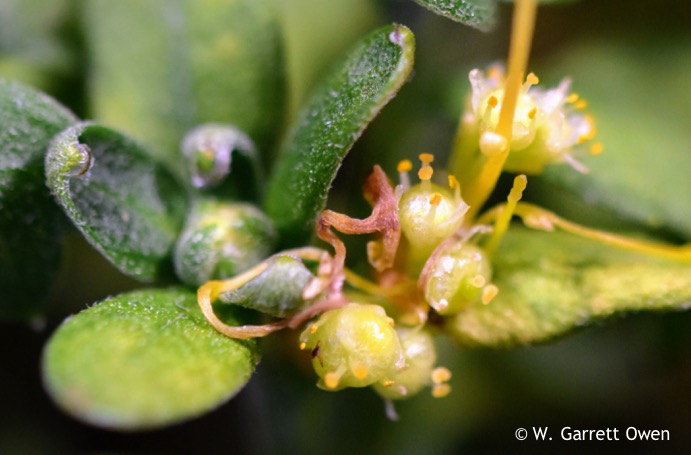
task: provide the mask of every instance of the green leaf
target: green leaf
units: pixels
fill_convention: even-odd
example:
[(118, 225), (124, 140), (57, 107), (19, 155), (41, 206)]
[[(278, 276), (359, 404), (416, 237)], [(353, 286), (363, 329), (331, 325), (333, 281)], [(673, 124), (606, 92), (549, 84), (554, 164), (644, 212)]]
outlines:
[(123, 294), (104, 301), (65, 321), (48, 342), (42, 361), (44, 382), (50, 395), (65, 411), (86, 422), (103, 427), (124, 430), (137, 430), (158, 427), (188, 419), (209, 411), (231, 398), (248, 381), (258, 360), (254, 342), (233, 340), (218, 333), (206, 322), (197, 305), (195, 293), (182, 289), (150, 290)]
[(77, 121), (73, 114), (49, 97), (21, 84), (0, 80), (0, 190), (0, 318), (10, 317), (27, 320), (38, 315), (41, 306), (49, 290), (59, 264), (60, 252), (60, 234), (65, 221), (44, 183), (44, 156), (52, 136)]
[(495, 257), (493, 282), (499, 287), (499, 295), (487, 305), (475, 304), (453, 318), (448, 319), (448, 329), (459, 342), (466, 345), (495, 346), (509, 346), (546, 341), (599, 320), (627, 312), (661, 310), (683, 310), (691, 307), (691, 264), (657, 259), (626, 251), (560, 232), (547, 233), (512, 227)]
[(496, 4), (496, 0), (413, 0), (418, 4), (438, 14), (453, 20), (476, 28), (485, 31), (491, 30), (495, 22)]
[(145, 282), (151, 282), (166, 277), (172, 270), (170, 259), (171, 249), (181, 229), (186, 207), (185, 193), (163, 166), (154, 160), (136, 143), (116, 131), (86, 121), (61, 132), (53, 141), (46, 157), (46, 171), (47, 183), (65, 212), (90, 243), (125, 274)]
[(211, 122), (232, 124), (249, 134), (262, 151), (274, 141), (278, 124), (284, 113), (284, 75), (280, 33), (272, 0), (203, 1), (193, 0), (88, 0), (85, 6), (85, 24), (92, 65), (93, 108), (96, 118), (132, 134), (175, 169), (180, 169), (179, 143), (186, 131), (201, 123)]
[(266, 270), (258, 276), (237, 289), (221, 293), (218, 298), (221, 303), (233, 304), (265, 313), (276, 317), (284, 318), (292, 315), (309, 303), (302, 298), (303, 290), (314, 276), (303, 264), (300, 260), (288, 255), (279, 255), (271, 258)]
[(269, 184), (266, 201), (266, 213), (274, 220), (284, 243), (294, 245), (305, 241), (311, 234), (316, 217), (324, 208), (330, 186), (343, 159), (367, 126), (406, 81), (413, 67), (414, 51), (414, 35), (405, 26), (393, 25), (379, 29), (359, 42), (340, 64), (336, 66), (315, 92), (305, 106), (284, 147)]
[(632, 40), (627, 41), (601, 42), (560, 51), (562, 62), (555, 62), (551, 68), (559, 68), (560, 76), (569, 75), (573, 80), (573, 88), (588, 100), (588, 109), (594, 116), (598, 129), (597, 139), (604, 144), (605, 150), (601, 155), (581, 158), (590, 170), (590, 174), (582, 175), (565, 166), (548, 167), (545, 178), (580, 195), (590, 205), (595, 205), (652, 228), (664, 228), (691, 239), (691, 154), (688, 147), (688, 121), (691, 116), (691, 92), (688, 88), (688, 81), (691, 76), (691, 56), (688, 51), (691, 40), (681, 39), (678, 46), (670, 46), (668, 39), (663, 42)]

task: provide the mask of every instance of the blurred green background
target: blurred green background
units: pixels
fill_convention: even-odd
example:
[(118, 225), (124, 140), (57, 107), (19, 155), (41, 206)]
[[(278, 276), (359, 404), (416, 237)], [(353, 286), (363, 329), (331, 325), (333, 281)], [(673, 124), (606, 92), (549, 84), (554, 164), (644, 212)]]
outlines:
[[(459, 350), (440, 338), (441, 362), (454, 372), (452, 395), (439, 401), (424, 394), (398, 405), (399, 422), (387, 421), (382, 401), (368, 389), (329, 393), (316, 389), (314, 374), (298, 357), (293, 333), (263, 340), (263, 360), (248, 386), (228, 404), (197, 420), (168, 429), (140, 434), (121, 434), (90, 428), (63, 415), (48, 399), (41, 385), (39, 361), (44, 341), (66, 315), (137, 284), (119, 274), (76, 235), (69, 235), (59, 284), (54, 291), (45, 324), (33, 327), (1, 323), (0, 334), (3, 350), (0, 372), (0, 454), (143, 453), (355, 454), (539, 453), (626, 450), (632, 452), (683, 453), (691, 444), (691, 312), (633, 315), (591, 327), (548, 345), (506, 350)], [(415, 75), (358, 142), (339, 173), (329, 206), (358, 216), (367, 212), (360, 195), (360, 183), (374, 162), (391, 171), (402, 157), (412, 158), (422, 151), (433, 151), (441, 162), (451, 143), (467, 83), (468, 70), (505, 58), (511, 5), (502, 4), (495, 32), (479, 32), (435, 15), (408, 0), (274, 0), (283, 10), (289, 83), (289, 118), (329, 64), (352, 42), (377, 25), (398, 21), (412, 28), (417, 40)], [(631, 117), (640, 136), (658, 138), (689, 153), (688, 120), (691, 116), (691, 7), (685, 1), (586, 0), (540, 8), (531, 67), (547, 84), (554, 84), (564, 75), (574, 75), (574, 86), (596, 109), (613, 117)], [(82, 118), (88, 118), (88, 63), (75, 1), (0, 0), (0, 76), (24, 81), (51, 94)], [(564, 214), (605, 226), (638, 226), (674, 241), (690, 237), (683, 227), (642, 223), (632, 211), (626, 219), (601, 209), (593, 209), (568, 193), (545, 197), (535, 190), (530, 193), (544, 204), (565, 208), (562, 197), (573, 198), (576, 209)], [(628, 428), (670, 430), (672, 441), (629, 444), (625, 441), (557, 444), (558, 430), (566, 426), (582, 429)], [(515, 429), (549, 426), (554, 442), (516, 441)], [(625, 142), (631, 131), (610, 131), (602, 119), (606, 152)], [(689, 192), (681, 189), (679, 212), (689, 214)], [(592, 73), (617, 75), (604, 90)], [(553, 188), (555, 176), (536, 183), (534, 188)]]

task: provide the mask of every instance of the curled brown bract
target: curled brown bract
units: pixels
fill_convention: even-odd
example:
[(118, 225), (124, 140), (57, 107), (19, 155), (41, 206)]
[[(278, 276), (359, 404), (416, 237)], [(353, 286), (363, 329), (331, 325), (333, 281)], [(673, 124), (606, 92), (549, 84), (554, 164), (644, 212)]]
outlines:
[(397, 203), (393, 188), (384, 172), (379, 165), (375, 165), (364, 186), (364, 194), (366, 199), (373, 207), (371, 215), (363, 219), (357, 219), (326, 209), (320, 216), (317, 222), (317, 236), (333, 246), (335, 251), (335, 261), (341, 272), (345, 261), (345, 247), (343, 243), (330, 229), (332, 227), (343, 234), (361, 234), (378, 233), (381, 239), (368, 243), (368, 259), (371, 265), (379, 272), (385, 271), (393, 266), (401, 234), (398, 216)]

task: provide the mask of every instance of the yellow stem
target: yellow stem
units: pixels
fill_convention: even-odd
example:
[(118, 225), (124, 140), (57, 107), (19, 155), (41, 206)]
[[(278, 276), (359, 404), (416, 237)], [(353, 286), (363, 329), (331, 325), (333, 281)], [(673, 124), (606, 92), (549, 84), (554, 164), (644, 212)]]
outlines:
[(524, 175), (519, 175), (514, 180), (513, 186), (507, 198), (507, 202), (495, 220), (493, 232), (484, 249), (487, 254), (491, 256), (496, 251), (508, 228), (517, 205), (520, 200), (527, 185), (527, 177)]
[(535, 229), (551, 231), (557, 228), (576, 235), (628, 250), (652, 256), (685, 262), (691, 262), (691, 243), (679, 246), (631, 238), (582, 226), (562, 218), (552, 212), (528, 203), (518, 203), (515, 210), (516, 215), (520, 216), (526, 225)]
[(527, 66), (533, 34), (537, 8), (537, 0), (516, 0), (513, 17), (506, 83), (496, 133), (502, 136), (506, 141), (506, 147), (504, 151), (495, 156), (489, 157), (480, 172), (463, 188), (464, 196), (470, 206), (469, 215), (471, 219), (476, 215), (493, 190), (500, 175), (509, 152), (517, 100)]

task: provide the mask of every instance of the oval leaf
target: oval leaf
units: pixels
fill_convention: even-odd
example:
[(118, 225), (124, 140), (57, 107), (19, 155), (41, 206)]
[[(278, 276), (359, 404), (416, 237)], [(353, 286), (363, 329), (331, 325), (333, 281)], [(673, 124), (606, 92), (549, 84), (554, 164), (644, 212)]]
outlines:
[(687, 309), (691, 307), (691, 264), (655, 259), (558, 232), (545, 233), (512, 227), (494, 261), (495, 272), (494, 283), (499, 287), (499, 295), (487, 305), (477, 304), (448, 320), (448, 330), (461, 344), (488, 346), (511, 346), (546, 341), (592, 322), (622, 313), (635, 311)]
[(38, 315), (39, 309), (47, 294), (59, 264), (60, 248), (60, 232), (64, 223), (62, 216), (44, 183), (44, 162), (46, 150), (53, 136), (77, 120), (72, 113), (47, 96), (21, 84), (0, 79), (0, 318), (6, 317), (27, 320)]
[(163, 278), (173, 270), (170, 261), (171, 249), (181, 229), (186, 206), (185, 193), (170, 174), (137, 144), (119, 133), (108, 128), (90, 123), (80, 123), (59, 134), (52, 143), (46, 158), (47, 183), (66, 213), (91, 244), (124, 273), (147, 283)]
[(187, 290), (170, 289), (139, 291), (121, 295), (102, 302), (65, 321), (52, 337), (46, 347), (43, 358), (43, 373), (45, 385), (53, 399), (70, 414), (91, 424), (114, 429), (146, 429), (174, 423), (202, 414), (228, 400), (247, 382), (258, 360), (253, 342), (233, 340), (218, 333), (206, 322), (197, 305), (195, 293)]
[(272, 0), (235, 0), (231, 2), (216, 2), (153, 0), (91, 0), (86, 3), (86, 31), (92, 64), (93, 107), (97, 118), (133, 135), (176, 170), (180, 170), (179, 144), (185, 132), (198, 124), (208, 122), (230, 123), (247, 132), (263, 151), (279, 131), (276, 127), (284, 112), (284, 76), (280, 34)]
[(383, 107), (398, 91), (408, 77), (413, 66), (414, 52), (414, 35), (405, 26), (393, 25), (378, 30), (359, 42), (318, 88), (304, 108), (283, 149), (268, 188), (266, 202), (266, 212), (275, 222), (285, 244), (295, 245), (304, 242), (311, 234), (316, 217), (324, 208), (330, 186), (343, 159), (367, 126)]
[(476, 28), (485, 31), (491, 30), (495, 22), (496, 4), (498, 0), (413, 0), (418, 4), (438, 14), (453, 20)]

